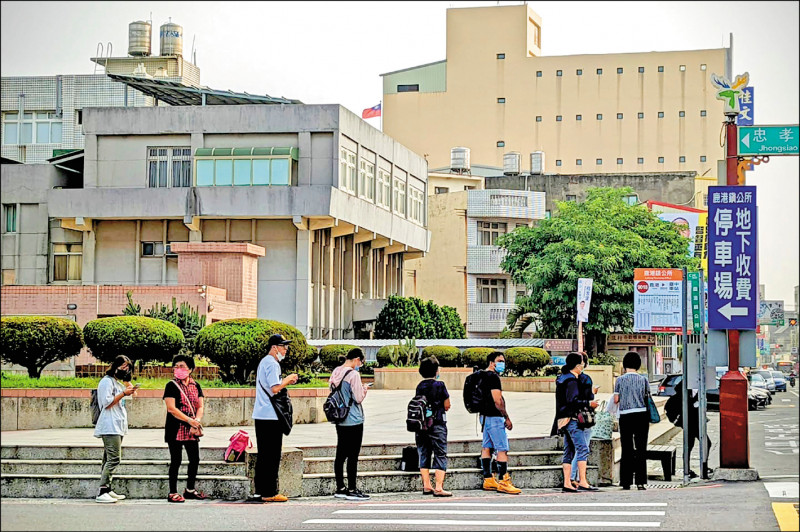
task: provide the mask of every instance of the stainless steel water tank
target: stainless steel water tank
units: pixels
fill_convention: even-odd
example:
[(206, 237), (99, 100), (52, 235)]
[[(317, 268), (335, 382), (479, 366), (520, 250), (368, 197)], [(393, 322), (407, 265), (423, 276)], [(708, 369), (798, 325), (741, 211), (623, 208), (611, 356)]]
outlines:
[(131, 56), (138, 56), (145, 57), (151, 55), (152, 27), (150, 23), (145, 21), (136, 21), (129, 24), (129, 41), (128, 54)]
[(533, 175), (540, 175), (544, 174), (545, 164), (545, 155), (543, 151), (536, 151), (530, 153), (530, 173)]
[(470, 171), (470, 148), (464, 147), (453, 147), (451, 150), (451, 163), (450, 167), (452, 171), (460, 173)]
[(160, 55), (163, 56), (182, 55), (183, 29), (180, 25), (170, 22), (160, 25)]
[(503, 155), (503, 163), (504, 175), (519, 175), (520, 171), (521, 161), (521, 157), (519, 152), (509, 152)]

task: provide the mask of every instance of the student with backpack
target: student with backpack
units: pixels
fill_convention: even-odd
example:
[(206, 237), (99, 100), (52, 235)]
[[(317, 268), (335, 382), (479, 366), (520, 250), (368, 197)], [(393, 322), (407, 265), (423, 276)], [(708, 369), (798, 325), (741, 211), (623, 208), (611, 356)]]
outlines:
[[(337, 449), (334, 464), (334, 470), (336, 485), (335, 497), (361, 501), (371, 498), (357, 488), (357, 480), (358, 458), (362, 443), (364, 424), (364, 415), (362, 404), (366, 397), (368, 386), (362, 383), (359, 372), (365, 361), (364, 354), (360, 348), (353, 348), (347, 353), (345, 362), (340, 366), (334, 369), (329, 380), (331, 388), (338, 387), (344, 402), (349, 409), (345, 418), (336, 424), (337, 440)], [(347, 467), (348, 487), (344, 482), (344, 464), (347, 460)]]
[[(503, 353), (499, 351), (495, 351), (487, 355), (487, 369), (474, 375), (481, 378), (478, 388), (481, 392), (482, 400), (479, 411), (483, 432), (481, 459), (484, 479), (483, 486), (484, 490), (510, 494), (520, 494), (521, 490), (513, 485), (508, 470), (508, 454), (509, 446), (507, 434), (507, 430), (512, 430), (513, 426), (506, 410), (505, 402), (503, 397), (500, 376), (505, 370), (505, 359)], [(491, 473), (491, 458), (492, 448), (497, 452), (497, 478)]]
[[(420, 363), (419, 373), (424, 379), (417, 385), (415, 401), (424, 397), (425, 409), (422, 430), (415, 431), (415, 440), (419, 457), (419, 468), (423, 483), (423, 495), (432, 495), (436, 497), (451, 497), (452, 493), (444, 490), (443, 485), (447, 467), (447, 436), (446, 413), (450, 408), (451, 404), (448, 391), (445, 384), (439, 380), (439, 363), (435, 356), (424, 358)], [(431, 487), (430, 469), (435, 469), (435, 488)]]

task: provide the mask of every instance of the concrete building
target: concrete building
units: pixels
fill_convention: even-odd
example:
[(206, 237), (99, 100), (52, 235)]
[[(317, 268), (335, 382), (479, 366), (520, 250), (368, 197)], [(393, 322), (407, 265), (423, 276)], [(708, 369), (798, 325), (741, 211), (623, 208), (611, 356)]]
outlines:
[(683, 51), (606, 54), (587, 54), (567, 56), (545, 56), (541, 55), (542, 19), (527, 5), (449, 8), (446, 17), (446, 60), (383, 74), (383, 131), (418, 153), (426, 153), (432, 169), (448, 165), (447, 155), (451, 146), (471, 147), (473, 159), (490, 165), (503, 166), (503, 155), (514, 150), (526, 158), (528, 153), (541, 150), (546, 154), (545, 173), (570, 175), (607, 173), (644, 175), (656, 172), (694, 172), (709, 179), (701, 185), (715, 184), (717, 161), (725, 157), (718, 140), (722, 116), (709, 79), (711, 73), (724, 74), (731, 59), (731, 48)]

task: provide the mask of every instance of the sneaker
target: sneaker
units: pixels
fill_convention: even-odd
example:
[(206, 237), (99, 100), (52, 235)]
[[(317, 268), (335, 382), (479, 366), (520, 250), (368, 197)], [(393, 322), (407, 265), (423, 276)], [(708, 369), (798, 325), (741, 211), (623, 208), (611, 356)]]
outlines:
[(271, 497), (264, 497), (263, 496), (262, 501), (266, 503), (269, 502), (287, 502), (288, 498), (284, 495), (280, 494), (277, 494)]
[(189, 491), (185, 490), (183, 494), (184, 499), (205, 500), (207, 497), (205, 493), (199, 490)]
[(499, 483), (494, 475), (484, 479), (483, 484), (483, 490), (490, 491), (497, 491), (499, 487)]
[(504, 480), (499, 481), (497, 491), (501, 493), (512, 494), (520, 494), (522, 490), (514, 486), (511, 482), (510, 476), (507, 472), (503, 479)]
[(339, 498), (346, 498), (348, 492), (347, 488), (340, 488), (335, 491), (334, 496), (334, 497)]
[(96, 502), (101, 503), (116, 503), (117, 499), (112, 496), (109, 492), (107, 492), (100, 495), (99, 495), (95, 498)]
[(108, 494), (112, 497), (118, 500), (122, 500), (126, 499), (126, 496), (117, 494), (113, 491), (109, 491)]
[(362, 501), (369, 500), (370, 496), (364, 493), (357, 489), (348, 490), (347, 494), (345, 498), (348, 500), (355, 500)]

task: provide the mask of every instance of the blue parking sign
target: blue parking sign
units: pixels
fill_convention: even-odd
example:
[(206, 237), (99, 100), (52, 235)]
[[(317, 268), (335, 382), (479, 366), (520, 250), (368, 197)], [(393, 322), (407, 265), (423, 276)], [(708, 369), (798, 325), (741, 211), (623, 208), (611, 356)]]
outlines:
[(713, 186), (709, 188), (708, 241), (708, 329), (750, 330), (756, 328), (758, 292), (757, 257), (756, 190), (754, 186)]
[(745, 87), (739, 95), (740, 107), (740, 113), (736, 118), (736, 122), (737, 126), (750, 126), (754, 125), (754, 99), (753, 101), (754, 93), (754, 87)]

